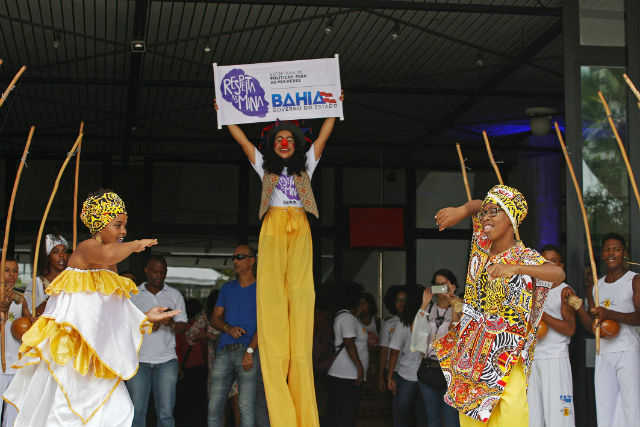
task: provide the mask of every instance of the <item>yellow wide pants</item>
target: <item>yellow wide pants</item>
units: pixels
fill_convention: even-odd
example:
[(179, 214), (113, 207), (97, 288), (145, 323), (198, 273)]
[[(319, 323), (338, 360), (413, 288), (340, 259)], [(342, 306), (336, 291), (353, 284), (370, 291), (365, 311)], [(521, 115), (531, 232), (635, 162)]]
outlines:
[(529, 414), (527, 398), (527, 388), (525, 376), (521, 359), (512, 370), (502, 395), (498, 403), (492, 412), (488, 422), (484, 423), (460, 413), (460, 427), (527, 427), (529, 423)]
[(259, 238), (257, 280), (257, 311), (258, 343), (271, 427), (290, 427), (294, 426), (317, 427), (319, 423), (315, 393), (312, 360), (315, 290), (314, 292), (312, 242), (310, 230), (305, 211), (297, 208), (281, 208), (271, 207), (264, 219)]

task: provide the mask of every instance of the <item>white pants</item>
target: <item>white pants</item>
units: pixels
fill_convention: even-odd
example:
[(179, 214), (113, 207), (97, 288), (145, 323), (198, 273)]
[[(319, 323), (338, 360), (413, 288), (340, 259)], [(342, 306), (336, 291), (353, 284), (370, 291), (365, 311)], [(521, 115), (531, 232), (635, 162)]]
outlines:
[(568, 357), (549, 359), (534, 359), (530, 376), (527, 396), (529, 408), (529, 427), (575, 427), (575, 422), (571, 365)]
[(602, 354), (596, 356), (595, 374), (594, 376), (598, 427), (623, 427), (640, 425), (640, 351), (628, 351)]
[[(2, 418), (2, 427), (8, 427), (13, 426), (16, 416), (17, 418), (18, 412), (14, 406), (4, 401), (1, 401), (0, 408), (0, 414)], [(5, 374), (0, 374), (0, 395), (4, 394), (4, 392), (7, 388), (11, 381), (14, 377), (14, 374), (3, 373)]]

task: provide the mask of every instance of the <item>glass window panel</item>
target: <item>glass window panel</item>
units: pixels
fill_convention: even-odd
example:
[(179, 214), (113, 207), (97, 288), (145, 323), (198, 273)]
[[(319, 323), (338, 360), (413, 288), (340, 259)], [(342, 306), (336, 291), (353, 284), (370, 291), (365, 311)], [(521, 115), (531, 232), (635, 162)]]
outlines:
[(625, 29), (624, 0), (580, 0), (579, 4), (580, 26), (580, 44), (592, 46), (625, 46)]
[(403, 205), (406, 201), (406, 172), (402, 169), (383, 169), (383, 192), (381, 196), (380, 181), (380, 168), (344, 168), (343, 175), (343, 197), (345, 205), (380, 205), (382, 196), (382, 203), (386, 205)]
[[(353, 281), (363, 285), (366, 292), (369, 292), (373, 294), (377, 304), (379, 305), (381, 297), (379, 290), (379, 259), (377, 250), (346, 250), (344, 254), (343, 262), (344, 276), (345, 281)], [(405, 251), (383, 251), (383, 283), (382, 296), (390, 286), (401, 284), (405, 284), (406, 278), (405, 255)], [(385, 310), (383, 313), (383, 318), (389, 314)]]
[[(437, 211), (442, 208), (448, 206), (459, 206), (467, 200), (466, 194), (461, 173), (457, 172), (448, 172), (417, 170), (416, 173), (416, 217), (416, 226), (419, 228), (435, 228), (436, 226), (434, 217)], [(471, 229), (471, 223), (470, 219), (466, 219), (452, 228)], [(469, 171), (468, 176), (469, 184), (473, 192), (473, 187), (475, 179), (475, 174)]]
[(416, 271), (417, 282), (426, 285), (430, 283), (433, 275), (438, 269), (447, 269), (453, 272), (457, 279), (458, 285), (458, 292), (462, 292), (464, 288), (470, 247), (470, 240), (448, 239), (418, 239), (417, 244), (417, 273)]
[(598, 90), (602, 91), (610, 107), (614, 121), (623, 141), (628, 142), (626, 86), (621, 76), (626, 70), (622, 67), (599, 67), (581, 66), (583, 142), (582, 154), (583, 158), (583, 193), (594, 244), (598, 245), (602, 236), (609, 232), (617, 232), (629, 239), (629, 182), (625, 166), (613, 133), (606, 118), (604, 109), (597, 94)]

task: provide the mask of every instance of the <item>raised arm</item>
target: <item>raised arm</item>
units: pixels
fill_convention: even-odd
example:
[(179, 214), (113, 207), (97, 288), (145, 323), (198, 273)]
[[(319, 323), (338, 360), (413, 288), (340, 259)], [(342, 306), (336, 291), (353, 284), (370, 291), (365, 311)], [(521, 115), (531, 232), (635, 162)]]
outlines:
[(439, 210), (435, 217), (439, 231), (442, 231), (449, 227), (454, 226), (463, 220), (476, 214), (482, 209), (482, 200), (472, 200), (458, 207), (447, 207)]
[[(316, 162), (322, 154), (328, 140), (333, 130), (335, 124), (336, 118), (334, 117), (330, 117), (325, 119), (319, 131), (318, 138), (314, 141), (313, 145), (315, 157)], [(344, 100), (344, 93), (343, 91), (339, 99), (342, 103)]]
[[(252, 164), (255, 164), (255, 147), (248, 139), (245, 134), (242, 130), (238, 125), (233, 124), (231, 125), (226, 125), (231, 135), (234, 139), (241, 147), (243, 151)], [(219, 108), (214, 98), (214, 109), (217, 111)]]

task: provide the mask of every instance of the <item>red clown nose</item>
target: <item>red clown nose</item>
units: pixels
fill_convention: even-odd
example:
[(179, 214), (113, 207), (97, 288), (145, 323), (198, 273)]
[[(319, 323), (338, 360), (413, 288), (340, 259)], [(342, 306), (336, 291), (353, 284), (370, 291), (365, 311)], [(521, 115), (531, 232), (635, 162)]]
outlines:
[(289, 144), (287, 139), (282, 139), (281, 142), (281, 147), (286, 149), (286, 147), (287, 149)]

